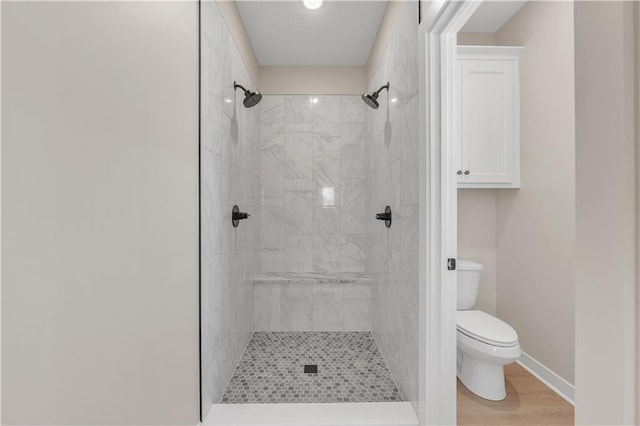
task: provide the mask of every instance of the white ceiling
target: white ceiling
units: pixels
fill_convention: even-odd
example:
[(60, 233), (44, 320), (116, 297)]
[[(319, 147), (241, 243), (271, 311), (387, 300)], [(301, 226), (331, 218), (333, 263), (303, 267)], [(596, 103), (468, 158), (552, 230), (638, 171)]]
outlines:
[(468, 22), (464, 26), (461, 31), (462, 32), (496, 33), (526, 2), (526, 0), (499, 0), (497, 1), (486, 1), (482, 3)]
[(365, 66), (388, 1), (325, 1), (322, 7), (316, 10), (309, 10), (299, 1), (237, 1), (237, 6), (254, 50), (259, 64), (267, 66)]

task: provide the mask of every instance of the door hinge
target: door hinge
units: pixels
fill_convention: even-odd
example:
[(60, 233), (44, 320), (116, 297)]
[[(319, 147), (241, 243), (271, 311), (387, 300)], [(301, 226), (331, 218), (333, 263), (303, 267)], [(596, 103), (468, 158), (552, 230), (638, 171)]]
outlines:
[(447, 269), (451, 271), (456, 270), (456, 259), (454, 258), (448, 258), (447, 263)]

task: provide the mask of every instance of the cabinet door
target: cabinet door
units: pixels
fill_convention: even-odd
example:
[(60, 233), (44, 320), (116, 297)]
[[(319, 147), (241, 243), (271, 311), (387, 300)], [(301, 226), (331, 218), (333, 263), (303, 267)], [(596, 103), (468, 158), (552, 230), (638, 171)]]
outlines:
[(517, 62), (508, 60), (464, 60), (460, 62), (461, 90), (461, 168), (463, 172), (461, 182), (467, 184), (514, 184), (514, 157), (518, 135), (517, 121), (519, 116), (517, 93)]

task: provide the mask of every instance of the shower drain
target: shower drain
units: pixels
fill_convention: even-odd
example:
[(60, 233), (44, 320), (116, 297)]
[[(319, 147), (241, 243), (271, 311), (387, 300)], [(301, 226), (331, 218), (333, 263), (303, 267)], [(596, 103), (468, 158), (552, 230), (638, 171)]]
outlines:
[(318, 372), (318, 368), (317, 365), (313, 364), (307, 364), (309, 365), (304, 365), (304, 373), (315, 374), (319, 373)]

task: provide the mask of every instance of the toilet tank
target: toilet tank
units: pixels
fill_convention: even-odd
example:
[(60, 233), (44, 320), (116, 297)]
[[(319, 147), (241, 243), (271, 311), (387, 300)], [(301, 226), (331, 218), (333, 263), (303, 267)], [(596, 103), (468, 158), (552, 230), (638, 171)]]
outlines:
[(457, 264), (457, 310), (467, 310), (472, 309), (475, 303), (479, 286), (479, 282), (480, 274), (483, 268), (482, 264), (470, 260), (458, 259)]

